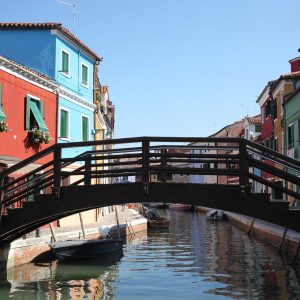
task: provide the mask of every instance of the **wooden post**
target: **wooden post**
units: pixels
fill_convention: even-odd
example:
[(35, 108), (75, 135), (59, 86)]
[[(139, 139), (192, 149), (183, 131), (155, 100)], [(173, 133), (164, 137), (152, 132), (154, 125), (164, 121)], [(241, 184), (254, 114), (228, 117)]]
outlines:
[(52, 223), (49, 223), (51, 233), (54, 241), (58, 241), (57, 240), (54, 230)]
[[(161, 158), (161, 167), (166, 167), (167, 165), (167, 159), (166, 155), (167, 153), (167, 149), (163, 149), (162, 152), (163, 156)], [(161, 182), (167, 182), (167, 173), (164, 171), (162, 171), (161, 174)]]
[(149, 158), (150, 144), (149, 140), (147, 140), (143, 139), (142, 144), (142, 180), (145, 194), (148, 194), (149, 190), (149, 168), (150, 163), (149, 162)]
[(0, 193), (0, 221), (1, 219), (1, 218), (3, 214), (3, 208), (4, 192), (4, 188), (3, 190), (4, 182), (4, 176), (1, 176), (0, 179), (0, 188), (1, 186)]
[(284, 243), (284, 242), (288, 229), (289, 228), (285, 228), (284, 231), (281, 241), (279, 249), (278, 253), (279, 252), (280, 254)]
[(251, 235), (251, 233), (255, 220), (255, 218), (252, 218), (252, 221), (251, 221), (249, 229), (247, 233), (249, 235)]
[(247, 180), (247, 176), (246, 172), (249, 170), (247, 170), (246, 153), (246, 144), (245, 140), (241, 140), (239, 144), (239, 183), (240, 187), (245, 189), (246, 191)]
[(120, 229), (118, 217), (117, 208), (118, 207), (114, 206), (115, 209), (113, 210), (115, 210), (116, 220), (118, 232), (118, 238), (121, 239)]
[(83, 224), (83, 221), (81, 213), (79, 213), (80, 222), (81, 226), (82, 232), (84, 239), (86, 239), (86, 236)]
[(57, 144), (55, 145), (54, 154), (54, 159), (53, 157), (54, 163), (54, 177), (53, 190), (53, 194), (58, 198), (59, 198), (59, 194), (61, 183), (61, 147)]
[(86, 172), (84, 176), (84, 185), (91, 185), (91, 172), (90, 174), (91, 170), (91, 155), (86, 155), (85, 166), (85, 172)]

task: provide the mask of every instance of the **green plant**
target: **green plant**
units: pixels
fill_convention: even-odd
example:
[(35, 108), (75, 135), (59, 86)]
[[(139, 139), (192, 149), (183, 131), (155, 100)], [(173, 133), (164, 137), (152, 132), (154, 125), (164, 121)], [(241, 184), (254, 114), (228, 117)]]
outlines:
[(0, 132), (7, 132), (8, 130), (8, 124), (3, 120), (1, 121), (0, 122)]
[(49, 134), (49, 132), (44, 132), (36, 128), (35, 128), (31, 131), (29, 131), (29, 137), (32, 142), (36, 144), (40, 144), (43, 143), (48, 144), (50, 142), (51, 138)]

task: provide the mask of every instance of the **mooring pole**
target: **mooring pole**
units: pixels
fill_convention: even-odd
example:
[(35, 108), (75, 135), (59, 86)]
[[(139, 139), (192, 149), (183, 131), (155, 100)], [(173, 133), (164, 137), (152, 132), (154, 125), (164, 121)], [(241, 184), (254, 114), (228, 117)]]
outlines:
[(118, 232), (118, 238), (121, 239), (120, 229), (118, 217), (117, 208), (118, 207), (114, 206), (115, 210), (116, 220)]
[(54, 230), (52, 223), (49, 223), (51, 233), (54, 241), (58, 241), (57, 240)]
[(80, 222), (81, 226), (82, 232), (84, 239), (86, 239), (86, 236), (83, 224), (83, 221), (81, 213), (79, 213)]
[(284, 243), (288, 228), (285, 228), (284, 231), (281, 241), (279, 249), (279, 252), (280, 254)]
[(255, 218), (252, 218), (252, 221), (251, 221), (249, 229), (247, 233), (249, 235), (251, 235), (252, 230), (255, 220)]

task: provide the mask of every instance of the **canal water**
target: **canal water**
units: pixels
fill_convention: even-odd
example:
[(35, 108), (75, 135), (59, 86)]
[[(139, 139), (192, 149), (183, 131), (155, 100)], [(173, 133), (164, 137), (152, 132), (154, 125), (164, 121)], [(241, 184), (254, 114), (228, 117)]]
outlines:
[(290, 258), (279, 256), (277, 250), (261, 241), (250, 237), (226, 221), (215, 222), (206, 220), (205, 215), (200, 213), (178, 212), (166, 210), (171, 220), (170, 230), (163, 230), (149, 231), (147, 235), (132, 240), (124, 246), (124, 255), (115, 262), (111, 261), (105, 265), (101, 262), (93, 262), (83, 265), (62, 265), (55, 262), (39, 264), (30, 264), (9, 270), (6, 278), (1, 279), (0, 292), (0, 299), (126, 299), (131, 300), (156, 299), (160, 300), (177, 299), (300, 299), (300, 287), (299, 266), (290, 264)]

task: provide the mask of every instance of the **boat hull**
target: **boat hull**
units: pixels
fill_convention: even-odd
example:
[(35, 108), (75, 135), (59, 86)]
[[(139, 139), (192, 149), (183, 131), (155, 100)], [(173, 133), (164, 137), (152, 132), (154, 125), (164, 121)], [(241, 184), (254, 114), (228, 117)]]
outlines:
[(163, 218), (158, 218), (160, 219), (152, 220), (148, 219), (148, 222), (147, 223), (149, 228), (158, 228), (156, 229), (162, 228), (160, 229), (165, 228), (169, 228), (170, 222), (170, 220)]
[(206, 214), (206, 218), (209, 220), (215, 220), (213, 221), (222, 220), (224, 218), (224, 214), (223, 211), (217, 210), (209, 210)]
[(86, 240), (65, 241), (61, 241), (50, 243), (50, 247), (58, 259), (58, 260), (63, 262), (68, 261), (91, 259), (104, 258), (113, 254), (122, 252), (123, 245), (123, 241), (118, 239), (107, 239), (105, 240), (92, 240), (84, 241)]

